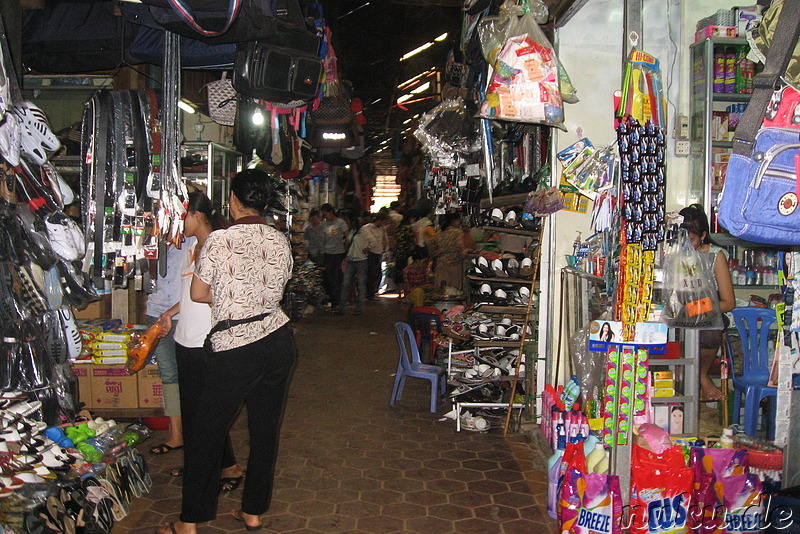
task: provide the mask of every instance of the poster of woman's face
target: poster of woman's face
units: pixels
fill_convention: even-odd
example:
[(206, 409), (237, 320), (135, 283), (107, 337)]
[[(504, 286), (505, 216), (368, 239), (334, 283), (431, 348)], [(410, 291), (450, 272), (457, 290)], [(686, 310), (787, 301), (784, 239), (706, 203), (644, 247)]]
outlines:
[(621, 333), (622, 323), (614, 321), (596, 321), (591, 322), (590, 329), (590, 340), (606, 343), (621, 343)]

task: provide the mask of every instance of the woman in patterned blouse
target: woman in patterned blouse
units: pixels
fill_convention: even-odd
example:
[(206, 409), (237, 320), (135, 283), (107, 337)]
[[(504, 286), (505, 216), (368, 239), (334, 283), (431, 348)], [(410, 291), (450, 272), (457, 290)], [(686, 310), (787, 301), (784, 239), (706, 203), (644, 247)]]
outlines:
[(260, 170), (244, 170), (231, 180), (230, 210), (235, 222), (227, 229), (213, 232), (208, 238), (198, 259), (190, 294), (194, 301), (211, 303), (213, 328), (208, 339), (211, 345), (198, 412), (204, 414), (204, 423), (186, 443), (181, 519), (159, 529), (163, 533), (195, 533), (197, 523), (213, 520), (216, 516), (218, 490), (225, 437), (243, 403), (247, 405), (250, 451), (241, 508), (232, 515), (253, 530), (261, 525), (260, 516), (268, 510), (271, 496), (280, 424), (288, 385), (295, 362), (294, 340), (287, 317), (280, 307), (283, 291), (292, 273), (292, 257), (289, 241), (282, 233), (267, 225), (260, 214), (267, 206), (271, 191), (269, 177)]

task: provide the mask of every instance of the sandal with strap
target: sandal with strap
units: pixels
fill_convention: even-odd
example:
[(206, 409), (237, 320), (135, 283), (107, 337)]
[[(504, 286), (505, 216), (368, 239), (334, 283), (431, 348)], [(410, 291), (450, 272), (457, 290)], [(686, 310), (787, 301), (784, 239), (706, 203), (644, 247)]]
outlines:
[(162, 443), (150, 449), (150, 454), (156, 455), (160, 455), (167, 454), (173, 451), (183, 449), (184, 445), (174, 446), (170, 446), (165, 443)]

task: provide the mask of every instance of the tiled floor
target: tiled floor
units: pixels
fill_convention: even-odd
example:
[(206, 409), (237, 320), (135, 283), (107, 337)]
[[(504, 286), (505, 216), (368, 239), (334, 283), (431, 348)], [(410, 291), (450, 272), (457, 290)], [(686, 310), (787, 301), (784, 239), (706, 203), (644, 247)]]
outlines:
[[(522, 434), (504, 440), (499, 433), (456, 433), (454, 421), (437, 421), (450, 407), (442, 403), (439, 416), (428, 412), (429, 381), (408, 380), (402, 402), (393, 408), (388, 405), (397, 355), (393, 324), (404, 317), (405, 307), (397, 301), (380, 299), (369, 303), (364, 316), (335, 316), (320, 312), (298, 324), (297, 337), (299, 357), (281, 433), (280, 454), (271, 509), (263, 518), (267, 532), (294, 533), (523, 533), (550, 534), (557, 529), (544, 510), (547, 489), (542, 457)], [(154, 484), (151, 493), (133, 502), (130, 515), (115, 527), (114, 533), (151, 533), (156, 525), (175, 519), (180, 506), (181, 480), (167, 473), (183, 461), (180, 451), (159, 457), (147, 455)], [(229, 513), (238, 508), (242, 488), (220, 498), (217, 519), (201, 527), (200, 532), (209, 533), (244, 531)], [(248, 445), (244, 417), (240, 417), (231, 433), (239, 457), (245, 459)], [(142, 445), (143, 450), (158, 442), (159, 433)]]

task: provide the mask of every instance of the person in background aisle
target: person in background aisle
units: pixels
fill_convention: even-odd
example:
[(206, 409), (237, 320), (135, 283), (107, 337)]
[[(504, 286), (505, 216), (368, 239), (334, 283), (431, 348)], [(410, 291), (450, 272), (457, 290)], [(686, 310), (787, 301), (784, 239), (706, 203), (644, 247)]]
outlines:
[[(734, 309), (736, 305), (735, 297), (727, 259), (723, 248), (711, 244), (709, 236), (709, 222), (702, 206), (694, 204), (682, 209), (679, 213), (684, 219), (681, 226), (686, 229), (694, 249), (701, 253), (709, 271), (714, 273), (714, 281), (718, 290), (720, 309), (723, 314), (724, 329), (730, 323), (724, 314)], [(722, 342), (722, 330), (702, 330), (700, 334), (700, 383), (701, 389), (700, 398), (701, 402), (710, 402), (723, 400), (722, 392), (712, 381), (709, 376), (709, 372), (714, 363)]]
[(198, 523), (216, 519), (220, 472), (228, 431), (244, 403), (247, 409), (250, 449), (241, 507), (231, 514), (249, 530), (263, 529), (260, 517), (270, 506), (281, 421), (290, 379), (296, 361), (293, 335), (287, 317), (279, 304), (292, 271), (292, 251), (287, 237), (266, 224), (260, 214), (267, 208), (272, 186), (265, 172), (251, 168), (235, 175), (230, 184), (230, 211), (235, 221), (228, 229), (216, 231), (209, 235), (198, 258), (190, 289), (191, 299), (196, 302), (211, 303), (212, 327), (209, 333), (211, 349), (204, 372), (197, 413), (203, 414), (203, 424), (194, 426), (186, 447), (181, 516), (179, 520), (163, 526), (157, 531), (161, 534), (195, 534)]
[(444, 216), (441, 227), (441, 231), (428, 241), (428, 247), (431, 257), (434, 262), (434, 282), (436, 287), (444, 285), (461, 290), (463, 285), (463, 277), (464, 273), (463, 262), (465, 251), (463, 232), (461, 228), (461, 218), (459, 213), (449, 213)]
[(323, 264), (324, 258), (324, 243), (325, 237), (322, 225), (322, 220), (319, 209), (315, 208), (309, 211), (308, 221), (304, 229), (303, 234), (307, 245), (308, 255), (310, 260), (319, 265)]
[[(202, 378), (207, 361), (208, 355), (203, 346), (207, 335), (211, 327), (211, 307), (207, 304), (193, 302), (190, 297), (190, 288), (195, 266), (195, 261), (210, 233), (223, 227), (222, 221), (215, 218), (210, 201), (203, 192), (193, 192), (189, 194), (183, 234), (192, 241), (183, 245), (188, 249), (180, 268), (181, 285), (179, 301), (157, 319), (164, 325), (163, 336), (168, 336), (175, 324), (174, 338), (180, 391), (180, 403), (184, 437), (187, 442), (195, 435), (195, 426), (203, 424), (202, 415), (196, 412), (203, 385)], [(235, 490), (240, 484), (244, 475), (236, 462), (231, 443), (228, 436), (223, 457), (220, 489), (227, 492)], [(174, 476), (181, 476), (184, 468), (178, 468), (171, 471)], [(179, 322), (172, 320), (179, 312), (183, 319)]]
[[(392, 201), (389, 208), (386, 212), (387, 218), (386, 232), (389, 244), (389, 251), (392, 256), (390, 259), (394, 260), (394, 253), (396, 246), (396, 232), (404, 218), (403, 214), (399, 212), (400, 204), (398, 201)], [(381, 211), (385, 211), (384, 207)]]
[(423, 208), (422, 209), (418, 209), (416, 214), (419, 218), (412, 224), (415, 238), (415, 247), (419, 249), (427, 249), (428, 243), (435, 235), (436, 231), (434, 225), (429, 217), (430, 211)]
[[(184, 448), (181, 415), (179, 379), (176, 357), (175, 340), (171, 332), (159, 342), (154, 353), (163, 386), (164, 415), (169, 419), (169, 435), (166, 440), (150, 449), (150, 454), (164, 454)], [(164, 277), (159, 270), (155, 291), (148, 296), (146, 307), (146, 324), (151, 325), (158, 321), (160, 316), (180, 300), (180, 267), (185, 262), (189, 249), (194, 243), (194, 238), (189, 238), (178, 248), (170, 245), (167, 250), (167, 270)], [(177, 324), (180, 316), (176, 315), (173, 321)]]
[(371, 215), (365, 211), (358, 220), (358, 223), (352, 231), (346, 259), (346, 264), (341, 294), (337, 310), (337, 314), (343, 314), (345, 307), (348, 303), (353, 286), (353, 282), (355, 278), (358, 293), (354, 315), (363, 314), (367, 292), (368, 254), (373, 243), (369, 234), (365, 229)]
[(385, 229), (388, 222), (386, 213), (379, 212), (373, 217), (371, 222), (367, 222), (363, 227), (363, 231), (367, 233), (369, 237), (370, 245), (367, 261), (367, 298), (372, 301), (379, 290), (382, 277), (382, 262), (383, 254), (388, 251), (388, 237)]
[(403, 269), (403, 277), (404, 291), (407, 297), (413, 291), (418, 288), (422, 288), (430, 285), (430, 259), (423, 255), (424, 251), (416, 251), (412, 257), (414, 261)]
[(320, 210), (323, 219), (322, 226), (324, 237), (323, 245), (324, 261), (324, 285), (334, 309), (338, 307), (343, 276), (341, 264), (345, 257), (346, 249), (346, 241), (348, 229), (346, 222), (335, 214), (333, 206), (326, 203), (321, 206)]
[(406, 267), (414, 249), (414, 236), (411, 224), (411, 215), (405, 215), (395, 232), (395, 249), (394, 247), (395, 276), (394, 280), (398, 288), (402, 288), (404, 282), (403, 277), (403, 272)]

